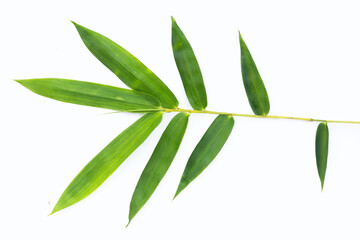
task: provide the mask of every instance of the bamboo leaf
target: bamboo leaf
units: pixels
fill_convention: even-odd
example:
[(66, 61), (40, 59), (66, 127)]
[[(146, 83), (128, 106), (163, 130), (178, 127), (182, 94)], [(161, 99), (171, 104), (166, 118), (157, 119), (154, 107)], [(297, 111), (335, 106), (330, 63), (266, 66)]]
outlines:
[(88, 82), (54, 78), (46, 78), (42, 79), (15, 80), (33, 92), (46, 97), (65, 102), (70, 103), (102, 108), (111, 109), (121, 111), (135, 111), (139, 112), (154, 111), (158, 111), (162, 109), (159, 100), (151, 95), (142, 92), (119, 88), (111, 86)]
[(318, 173), (321, 183), (321, 189), (323, 189), (326, 171), (327, 165), (328, 150), (329, 132), (328, 127), (326, 122), (321, 122), (318, 126), (316, 134), (316, 160)]
[(73, 180), (65, 190), (58, 201), (51, 214), (63, 209), (78, 202), (88, 196), (100, 186), (122, 163), (130, 154), (138, 148), (158, 125), (162, 119), (162, 112), (157, 112), (155, 113), (148, 113), (142, 117), (120, 134), (87, 164)]
[(74, 22), (73, 23), (84, 43), (93, 55), (116, 75), (129, 87), (135, 90), (148, 93), (159, 99), (163, 107), (168, 108), (177, 108), (178, 102), (176, 98), (169, 88), (150, 70), (141, 62), (135, 57), (123, 48), (108, 38), (98, 33), (84, 27)]
[(198, 110), (204, 110), (207, 105), (207, 97), (205, 87), (199, 65), (196, 58), (192, 48), (190, 44), (184, 34), (180, 28), (177, 24), (174, 18), (172, 16), (172, 44), (173, 52), (176, 64), (180, 74), (187, 97), (193, 109)]
[(134, 192), (131, 200), (129, 214), (129, 223), (137, 213), (149, 199), (155, 190), (167, 171), (171, 164), (178, 150), (184, 135), (188, 122), (188, 118), (189, 114), (185, 113), (178, 113), (171, 121), (162, 135), (151, 157), (141, 175)]
[(270, 105), (268, 95), (264, 84), (256, 66), (251, 54), (239, 31), (240, 46), (241, 48), (241, 64), (242, 76), (244, 85), (248, 99), (248, 100), (253, 111), (256, 115), (267, 115), (270, 109)]
[(195, 148), (188, 161), (184, 171), (177, 190), (174, 198), (191, 182), (212, 162), (223, 146), (227, 140), (231, 132), (234, 125), (234, 120), (232, 116), (226, 115), (219, 115), (213, 122)]

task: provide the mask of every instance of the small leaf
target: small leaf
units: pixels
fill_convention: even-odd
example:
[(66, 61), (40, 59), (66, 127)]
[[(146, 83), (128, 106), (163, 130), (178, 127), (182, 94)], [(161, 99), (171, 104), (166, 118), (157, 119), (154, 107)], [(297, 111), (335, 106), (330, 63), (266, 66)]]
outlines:
[(162, 112), (158, 112), (154, 113), (148, 113), (142, 117), (120, 134), (87, 164), (73, 180), (65, 190), (58, 201), (51, 214), (63, 209), (76, 203), (88, 196), (100, 186), (122, 163), (127, 157), (141, 145), (162, 120)]
[(204, 135), (195, 148), (188, 161), (184, 171), (177, 190), (174, 198), (192, 181), (211, 163), (220, 151), (223, 146), (227, 140), (231, 132), (234, 125), (234, 120), (232, 116), (224, 115), (219, 115), (213, 122)]
[(119, 88), (111, 86), (88, 82), (54, 78), (46, 78), (42, 79), (15, 80), (33, 92), (46, 97), (65, 102), (82, 105), (123, 111), (137, 112), (156, 111), (161, 110), (160, 101), (151, 95), (142, 92)]
[(256, 115), (267, 115), (270, 109), (270, 105), (268, 95), (265, 87), (257, 68), (248, 48), (239, 32), (240, 43), (241, 51), (241, 64), (242, 76), (244, 85), (248, 99), (248, 100), (253, 111)]
[(189, 114), (185, 113), (178, 113), (171, 121), (162, 135), (151, 157), (141, 175), (134, 192), (131, 200), (129, 214), (129, 224), (132, 219), (143, 206), (151, 196), (164, 176), (171, 164), (178, 150), (184, 135), (187, 126)]
[(168, 108), (177, 108), (178, 102), (176, 98), (169, 88), (150, 70), (145, 65), (123, 48), (108, 38), (98, 33), (84, 27), (73, 22), (84, 43), (93, 55), (116, 75), (129, 87), (135, 90), (148, 93), (159, 99), (163, 107)]
[(172, 16), (172, 44), (173, 52), (177, 67), (179, 71), (187, 97), (193, 109), (198, 110), (204, 110), (207, 105), (207, 97), (203, 80), (199, 65), (196, 58), (192, 48), (190, 44), (184, 34), (175, 21), (175, 20)]
[(326, 122), (321, 122), (318, 126), (316, 134), (316, 160), (318, 173), (321, 183), (321, 189), (323, 189), (326, 171), (327, 165), (328, 150), (329, 132), (328, 127)]

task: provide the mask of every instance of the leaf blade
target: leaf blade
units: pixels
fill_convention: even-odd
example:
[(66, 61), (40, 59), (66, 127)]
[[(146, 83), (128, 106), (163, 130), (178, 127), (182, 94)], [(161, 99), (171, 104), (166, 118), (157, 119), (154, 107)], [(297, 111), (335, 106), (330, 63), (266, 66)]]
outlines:
[(328, 127), (326, 122), (321, 122), (318, 126), (316, 133), (315, 147), (316, 155), (316, 160), (318, 173), (321, 184), (321, 189), (323, 190), (324, 183), (325, 179), (327, 164), (328, 151), (329, 133)]
[(70, 183), (61, 196), (54, 208), (51, 214), (70, 206), (80, 201), (85, 198), (98, 188), (122, 163), (127, 157), (141, 145), (162, 120), (162, 112), (155, 112), (146, 114), (121, 133), (89, 162)]
[(213, 122), (203, 136), (195, 148), (190, 157), (188, 161), (182, 176), (177, 190), (174, 198), (191, 182), (213, 161), (229, 137), (231, 132), (234, 125), (234, 120), (232, 116), (224, 115), (219, 115)]
[(179, 148), (187, 127), (189, 114), (185, 113), (178, 113), (171, 121), (162, 135), (154, 151), (142, 173), (140, 178), (135, 189), (131, 200), (129, 212), (129, 224), (137, 213), (145, 204), (151, 196), (166, 173), (172, 162)]
[(136, 91), (114, 87), (112, 86), (88, 82), (74, 80), (54, 78), (44, 78), (40, 79), (14, 80), (16, 81), (31, 91), (42, 96), (64, 102), (82, 105), (116, 110), (121, 111), (139, 111), (143, 110), (150, 111), (158, 111), (162, 109), (159, 100), (148, 94)]
[(73, 22), (81, 38), (86, 46), (94, 56), (125, 83), (126, 85), (135, 90), (148, 93), (159, 99), (163, 107), (168, 108), (177, 108), (178, 104), (178, 101), (175, 96), (167, 86), (149, 69), (140, 61), (135, 57), (123, 48), (108, 38), (96, 32), (86, 28), (74, 22)]
[(250, 52), (241, 35), (239, 31), (239, 37), (241, 52), (241, 66), (243, 82), (246, 92), (249, 103), (255, 115), (267, 115), (270, 110), (270, 104), (268, 95), (265, 86), (259, 73), (255, 63)]
[(203, 79), (199, 65), (192, 48), (189, 42), (184, 34), (180, 28), (177, 24), (174, 18), (172, 16), (172, 45), (173, 53), (178, 70), (180, 74), (185, 91), (188, 99), (193, 109), (198, 110), (204, 110), (207, 105), (207, 97), (204, 83)]

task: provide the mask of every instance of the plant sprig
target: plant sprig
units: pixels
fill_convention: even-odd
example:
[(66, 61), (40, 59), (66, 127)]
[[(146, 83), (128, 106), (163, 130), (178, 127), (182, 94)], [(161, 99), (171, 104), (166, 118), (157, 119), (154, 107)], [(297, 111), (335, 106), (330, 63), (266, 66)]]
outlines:
[(176, 155), (186, 131), (190, 114), (213, 114), (218, 115), (206, 131), (189, 158), (181, 178), (174, 198), (205, 170), (208, 165), (214, 160), (231, 134), (235, 122), (233, 117), (242, 117), (284, 119), (320, 122), (315, 136), (315, 149), (316, 163), (321, 184), (323, 190), (327, 163), (329, 134), (328, 123), (347, 123), (360, 124), (360, 121), (325, 120), (319, 119), (268, 115), (270, 108), (270, 101), (264, 83), (248, 48), (239, 31), (239, 36), (242, 77), (248, 100), (254, 114), (246, 114), (222, 112), (206, 110), (208, 101), (205, 86), (198, 61), (190, 44), (185, 35), (176, 22), (172, 17), (172, 46), (174, 58), (189, 102), (193, 109), (184, 109), (178, 108), (178, 100), (169, 88), (156, 75), (134, 56), (113, 41), (102, 35), (73, 22), (82, 40), (91, 53), (131, 89), (126, 89), (94, 83), (55, 78), (16, 80), (25, 87), (37, 94), (60, 101), (88, 106), (110, 109), (121, 112), (144, 113), (142, 117), (121, 133), (86, 165), (66, 188), (54, 208), (51, 214), (68, 207), (84, 199), (98, 188), (146, 139), (161, 122), (163, 114), (171, 112), (177, 112), (168, 125), (162, 135), (140, 177), (133, 194), (130, 205), (129, 216), (129, 223), (149, 199), (166, 173)]

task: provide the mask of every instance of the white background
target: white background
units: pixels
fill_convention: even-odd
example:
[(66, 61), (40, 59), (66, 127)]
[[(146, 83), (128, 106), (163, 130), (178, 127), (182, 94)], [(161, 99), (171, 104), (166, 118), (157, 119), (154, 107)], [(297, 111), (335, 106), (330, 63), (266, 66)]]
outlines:
[(270, 114), (327, 119), (360, 120), (360, 27), (359, 1), (262, 1), (258, 0), (218, 1), (41, 1), (9, 0), (0, 2), (0, 104), (1, 108), (0, 129), (0, 239), (240, 239), (360, 239), (360, 126), (347, 124), (329, 124), (330, 146), (325, 187), (322, 193), (316, 169), (314, 145), (317, 123), (283, 120), (236, 118), (234, 129), (226, 145), (210, 166), (172, 202), (172, 198), (187, 160), (195, 146), (215, 116), (192, 115), (183, 143), (171, 167), (151, 199), (126, 228), (129, 202), (136, 183), (153, 149), (171, 117), (166, 115), (162, 123), (139, 149), (97, 190), (87, 199), (52, 216), (48, 216), (62, 192), (81, 168), (117, 135), (140, 116), (136, 114), (105, 114), (111, 111), (57, 102), (34, 94), (12, 80), (42, 77), (58, 77), (89, 81), (123, 87), (123, 83), (96, 59), (84, 46), (70, 20), (103, 34), (121, 45), (136, 56), (165, 82), (178, 98), (183, 109), (189, 107), (172, 54), (171, 45), (171, 15), (175, 18), (192, 45), (203, 73), (208, 97), (208, 110), (251, 113), (241, 79), (238, 36), (240, 30), (256, 62), (269, 94), (271, 105)]

